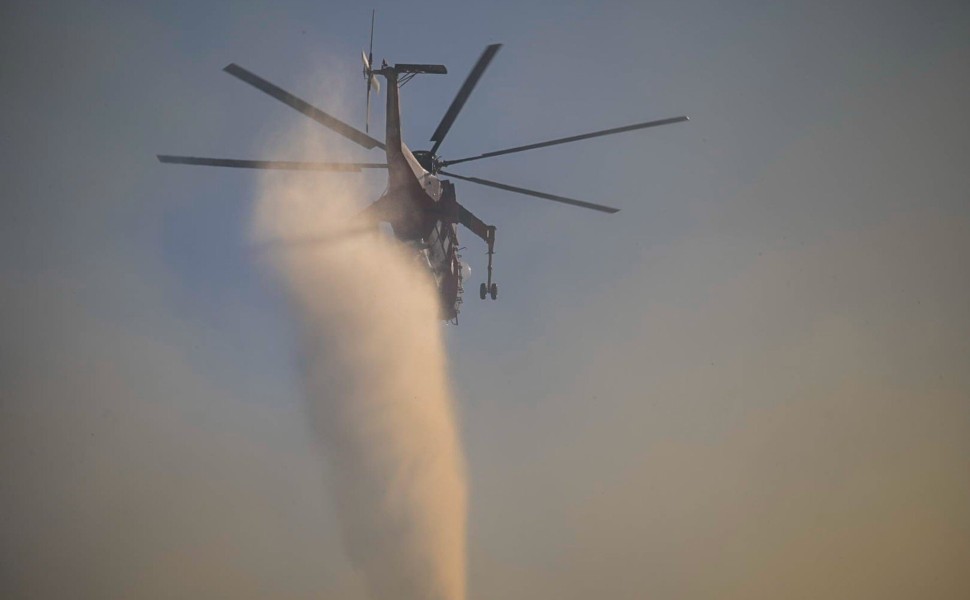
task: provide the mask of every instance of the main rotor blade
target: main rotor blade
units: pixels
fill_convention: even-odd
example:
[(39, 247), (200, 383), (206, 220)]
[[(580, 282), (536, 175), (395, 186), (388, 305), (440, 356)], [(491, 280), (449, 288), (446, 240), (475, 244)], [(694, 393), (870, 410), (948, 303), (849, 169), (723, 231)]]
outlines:
[(686, 115), (677, 117), (647, 122), (616, 128), (604, 130), (557, 139), (485, 153), (477, 156), (453, 160), (443, 160), (440, 164), (445, 166), (523, 151), (555, 145), (568, 143), (591, 138), (616, 134), (636, 130), (682, 122), (690, 120)]
[(255, 243), (255, 248), (260, 251), (292, 251), (314, 247), (327, 246), (368, 235), (377, 235), (381, 233), (379, 228), (373, 225), (363, 225), (339, 230), (326, 234), (311, 236), (273, 239)]
[(328, 128), (368, 149), (376, 147), (384, 149), (385, 145), (379, 141), (326, 113), (268, 81), (233, 63), (227, 66), (223, 70), (286, 104)]
[(430, 151), (433, 155), (438, 149), (485, 70), (500, 48), (501, 44), (488, 45), (468, 76), (430, 139), (435, 143)]
[(578, 200), (560, 196), (512, 186), (497, 182), (474, 177), (467, 177), (444, 171), (440, 171), (442, 174), (482, 185), (531, 196), (607, 213), (612, 214), (618, 212), (620, 209)]
[(158, 160), (163, 163), (203, 166), (262, 169), (297, 170), (320, 171), (359, 172), (363, 169), (370, 169), (387, 168), (387, 164), (379, 163), (345, 163), (323, 162), (273, 161), (228, 159), (185, 156), (157, 155)]

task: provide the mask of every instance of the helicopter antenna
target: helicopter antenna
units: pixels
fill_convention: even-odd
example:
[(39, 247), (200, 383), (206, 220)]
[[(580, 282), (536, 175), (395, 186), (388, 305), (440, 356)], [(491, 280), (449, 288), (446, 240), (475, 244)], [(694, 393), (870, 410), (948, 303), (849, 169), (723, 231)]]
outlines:
[(368, 51), (365, 55), (362, 50), (362, 56), (364, 68), (363, 72), (367, 81), (366, 86), (365, 119), (365, 132), (369, 132), (369, 113), (370, 95), (372, 86), (377, 94), (380, 92), (380, 84), (372, 69), (373, 59), (372, 51), (373, 47), (374, 27), (375, 21), (376, 9), (372, 9), (372, 14), (369, 45)]

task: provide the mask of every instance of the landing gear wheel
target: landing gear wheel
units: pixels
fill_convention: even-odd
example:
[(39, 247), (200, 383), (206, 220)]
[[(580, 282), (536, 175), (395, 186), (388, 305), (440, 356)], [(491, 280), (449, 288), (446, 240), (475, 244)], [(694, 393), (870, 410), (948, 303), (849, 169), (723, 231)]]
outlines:
[(496, 283), (492, 283), (489, 290), (489, 294), (492, 300), (496, 300), (497, 298), (498, 290), (497, 285)]
[(480, 299), (484, 300), (485, 299), (488, 292), (488, 289), (485, 283), (481, 283), (480, 288)]

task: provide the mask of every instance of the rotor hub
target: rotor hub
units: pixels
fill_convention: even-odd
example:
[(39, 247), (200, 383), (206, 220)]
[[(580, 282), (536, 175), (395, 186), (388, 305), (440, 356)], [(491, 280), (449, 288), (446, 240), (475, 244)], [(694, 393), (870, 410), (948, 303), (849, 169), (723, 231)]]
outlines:
[(422, 150), (420, 151), (413, 151), (412, 153), (418, 161), (421, 166), (427, 171), (432, 174), (437, 174), (443, 166), (441, 158), (430, 151)]

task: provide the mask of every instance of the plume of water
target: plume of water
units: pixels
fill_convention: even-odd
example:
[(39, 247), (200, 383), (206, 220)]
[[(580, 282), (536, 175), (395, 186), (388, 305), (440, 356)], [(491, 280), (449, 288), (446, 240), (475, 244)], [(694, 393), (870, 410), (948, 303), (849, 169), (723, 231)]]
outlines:
[[(467, 491), (459, 436), (447, 373), (446, 357), (434, 284), (407, 249), (381, 235), (341, 235), (349, 219), (366, 203), (357, 174), (321, 175), (269, 173), (264, 176), (255, 215), (255, 233), (260, 240), (281, 240), (267, 255), (285, 287), (300, 331), (300, 351), (307, 398), (333, 474), (333, 485), (347, 553), (364, 575), (373, 600), (464, 600)], [(308, 136), (296, 135), (286, 147), (312, 150), (313, 158), (336, 155), (307, 142)], [(285, 244), (285, 240), (315, 238), (323, 240), (318, 244)]]

